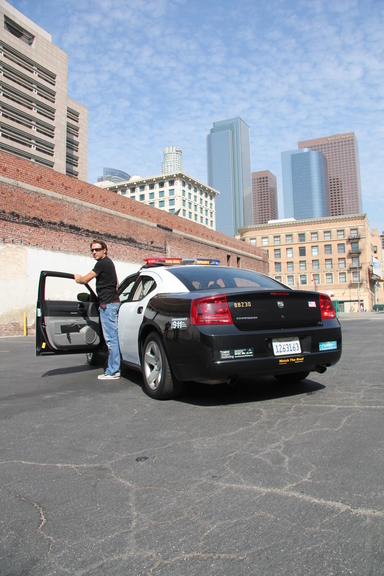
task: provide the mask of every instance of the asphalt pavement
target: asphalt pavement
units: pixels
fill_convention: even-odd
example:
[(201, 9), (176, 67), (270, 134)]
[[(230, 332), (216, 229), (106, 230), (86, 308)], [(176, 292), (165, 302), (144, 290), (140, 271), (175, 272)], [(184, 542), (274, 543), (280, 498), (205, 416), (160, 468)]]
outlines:
[(83, 355), (35, 358), (33, 337), (0, 338), (0, 576), (102, 575), (115, 576), (222, 576), (337, 576), (341, 575), (376, 576), (384, 575), (384, 403), (382, 361), (383, 357), (384, 313), (341, 315), (344, 350), (340, 363), (323, 374), (312, 374), (302, 384), (287, 388), (269, 378), (241, 382), (238, 386), (190, 386), (179, 400), (159, 402), (146, 397), (141, 388), (141, 374), (125, 369), (120, 381), (106, 382), (96, 380), (101, 369), (88, 367)]

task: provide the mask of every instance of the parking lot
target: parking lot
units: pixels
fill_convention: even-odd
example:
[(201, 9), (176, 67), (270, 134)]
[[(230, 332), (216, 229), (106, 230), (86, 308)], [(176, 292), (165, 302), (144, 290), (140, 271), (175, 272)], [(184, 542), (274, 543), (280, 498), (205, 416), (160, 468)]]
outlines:
[(288, 389), (271, 378), (245, 381), (235, 386), (190, 386), (180, 399), (162, 402), (149, 399), (141, 389), (141, 374), (125, 369), (120, 381), (105, 382), (96, 380), (101, 369), (87, 366), (84, 355), (35, 358), (33, 337), (0, 338), (0, 484), (1, 502), (0, 525), (0, 575), (65, 575), (243, 576), (332, 575), (381, 576), (384, 572), (384, 403), (382, 366), (384, 331), (384, 313), (341, 316), (343, 332), (343, 355), (340, 363), (323, 374), (313, 374), (304, 382)]

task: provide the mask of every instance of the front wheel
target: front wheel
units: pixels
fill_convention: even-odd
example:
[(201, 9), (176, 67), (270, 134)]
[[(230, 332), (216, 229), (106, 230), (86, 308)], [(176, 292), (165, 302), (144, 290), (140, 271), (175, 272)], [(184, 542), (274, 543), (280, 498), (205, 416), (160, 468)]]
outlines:
[(177, 397), (182, 392), (182, 384), (173, 378), (164, 347), (161, 338), (156, 332), (152, 332), (147, 337), (144, 342), (142, 358), (142, 371), (144, 383), (144, 391), (151, 397), (157, 399), (169, 399)]
[(309, 371), (304, 371), (302, 372), (282, 374), (273, 375), (280, 382), (284, 384), (293, 384), (298, 383), (303, 380), (307, 378), (310, 373)]

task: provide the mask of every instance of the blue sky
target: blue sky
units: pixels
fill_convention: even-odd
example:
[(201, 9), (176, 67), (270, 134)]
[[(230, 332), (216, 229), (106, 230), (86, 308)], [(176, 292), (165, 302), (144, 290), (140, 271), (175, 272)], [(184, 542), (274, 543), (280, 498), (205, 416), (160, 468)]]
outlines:
[(372, 226), (384, 230), (384, 121), (384, 0), (239, 0), (235, 2), (228, 0), (9, 0), (9, 3), (51, 34), (53, 43), (68, 53), (68, 95), (89, 108), (89, 144), (88, 181), (94, 183), (105, 165), (143, 176), (160, 173), (164, 146), (174, 145), (182, 147), (184, 171), (203, 182), (207, 181), (206, 138), (214, 121), (239, 116), (250, 126), (252, 171), (269, 169), (278, 178), (279, 216), (284, 217), (281, 175), (281, 151), (297, 148), (297, 141), (340, 133), (355, 132), (359, 144), (363, 207)]

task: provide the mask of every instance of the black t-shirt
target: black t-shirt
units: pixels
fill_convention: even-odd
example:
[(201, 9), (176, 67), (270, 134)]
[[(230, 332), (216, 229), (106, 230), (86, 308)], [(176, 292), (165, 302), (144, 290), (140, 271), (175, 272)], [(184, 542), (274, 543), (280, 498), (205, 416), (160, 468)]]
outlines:
[(100, 303), (107, 304), (118, 300), (118, 295), (116, 290), (117, 278), (115, 267), (111, 259), (107, 255), (102, 259), (97, 261), (93, 269), (96, 275), (96, 290)]

